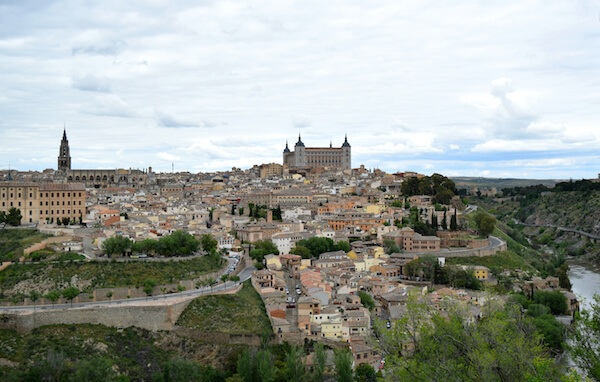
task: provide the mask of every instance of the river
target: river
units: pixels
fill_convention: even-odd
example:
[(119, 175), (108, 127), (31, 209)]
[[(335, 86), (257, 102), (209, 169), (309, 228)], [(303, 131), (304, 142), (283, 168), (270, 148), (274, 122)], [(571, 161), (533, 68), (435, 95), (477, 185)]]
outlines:
[(600, 294), (600, 268), (594, 266), (588, 262), (585, 262), (578, 259), (568, 259), (569, 269), (568, 275), (572, 285), (572, 290), (580, 301), (581, 308), (589, 308), (594, 294)]

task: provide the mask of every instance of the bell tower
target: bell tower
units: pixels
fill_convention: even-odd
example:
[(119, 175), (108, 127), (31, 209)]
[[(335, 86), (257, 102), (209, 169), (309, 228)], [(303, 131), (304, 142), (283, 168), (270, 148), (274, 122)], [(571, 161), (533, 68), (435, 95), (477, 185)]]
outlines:
[(63, 132), (63, 136), (60, 144), (58, 160), (58, 168), (57, 166), (58, 171), (66, 172), (71, 169), (71, 159), (69, 145), (68, 140), (66, 134), (66, 127)]

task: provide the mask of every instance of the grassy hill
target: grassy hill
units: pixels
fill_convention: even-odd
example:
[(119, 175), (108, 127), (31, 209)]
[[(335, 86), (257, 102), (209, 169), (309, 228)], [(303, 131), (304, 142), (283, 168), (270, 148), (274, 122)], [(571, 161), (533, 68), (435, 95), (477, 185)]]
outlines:
[[(161, 373), (169, 362), (182, 359), (203, 365), (204, 375), (211, 375), (211, 381), (221, 381), (234, 372), (237, 357), (247, 346), (214, 342), (214, 336), (203, 339), (202, 332), (261, 336), (266, 332), (271, 333), (271, 327), (261, 299), (250, 283), (246, 282), (240, 292), (234, 295), (203, 296), (193, 300), (180, 317), (177, 326), (197, 331), (199, 335), (189, 336), (187, 331), (153, 332), (137, 328), (116, 329), (99, 325), (56, 325), (41, 327), (23, 336), (12, 330), (0, 330), (0, 381), (33, 380), (64, 380), (47, 378), (62, 373), (74, 373), (78, 366), (96, 358), (106, 359), (121, 376), (122, 381), (151, 381), (156, 374)], [(32, 373), (37, 376), (42, 375), (40, 379), (31, 378)]]

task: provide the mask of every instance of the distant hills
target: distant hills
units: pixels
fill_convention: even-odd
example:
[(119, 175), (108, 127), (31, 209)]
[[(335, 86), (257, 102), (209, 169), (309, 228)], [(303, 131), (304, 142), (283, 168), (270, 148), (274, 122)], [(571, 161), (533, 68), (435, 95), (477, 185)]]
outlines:
[(483, 187), (486, 188), (496, 187), (497, 189), (517, 187), (525, 187), (535, 185), (543, 185), (549, 187), (554, 187), (558, 182), (569, 181), (562, 179), (529, 179), (507, 178), (495, 178), (473, 177), (450, 177), (451, 180), (455, 182), (457, 188)]

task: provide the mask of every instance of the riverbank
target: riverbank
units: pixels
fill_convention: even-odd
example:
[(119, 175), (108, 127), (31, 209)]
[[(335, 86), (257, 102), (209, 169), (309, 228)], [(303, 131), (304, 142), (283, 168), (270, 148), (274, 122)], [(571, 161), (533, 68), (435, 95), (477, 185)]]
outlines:
[(580, 302), (580, 306), (583, 308), (589, 308), (590, 304), (593, 299), (594, 294), (600, 294), (600, 266), (590, 262), (587, 258), (571, 257), (566, 260), (569, 266), (568, 275), (572, 285), (572, 290), (575, 294)]

